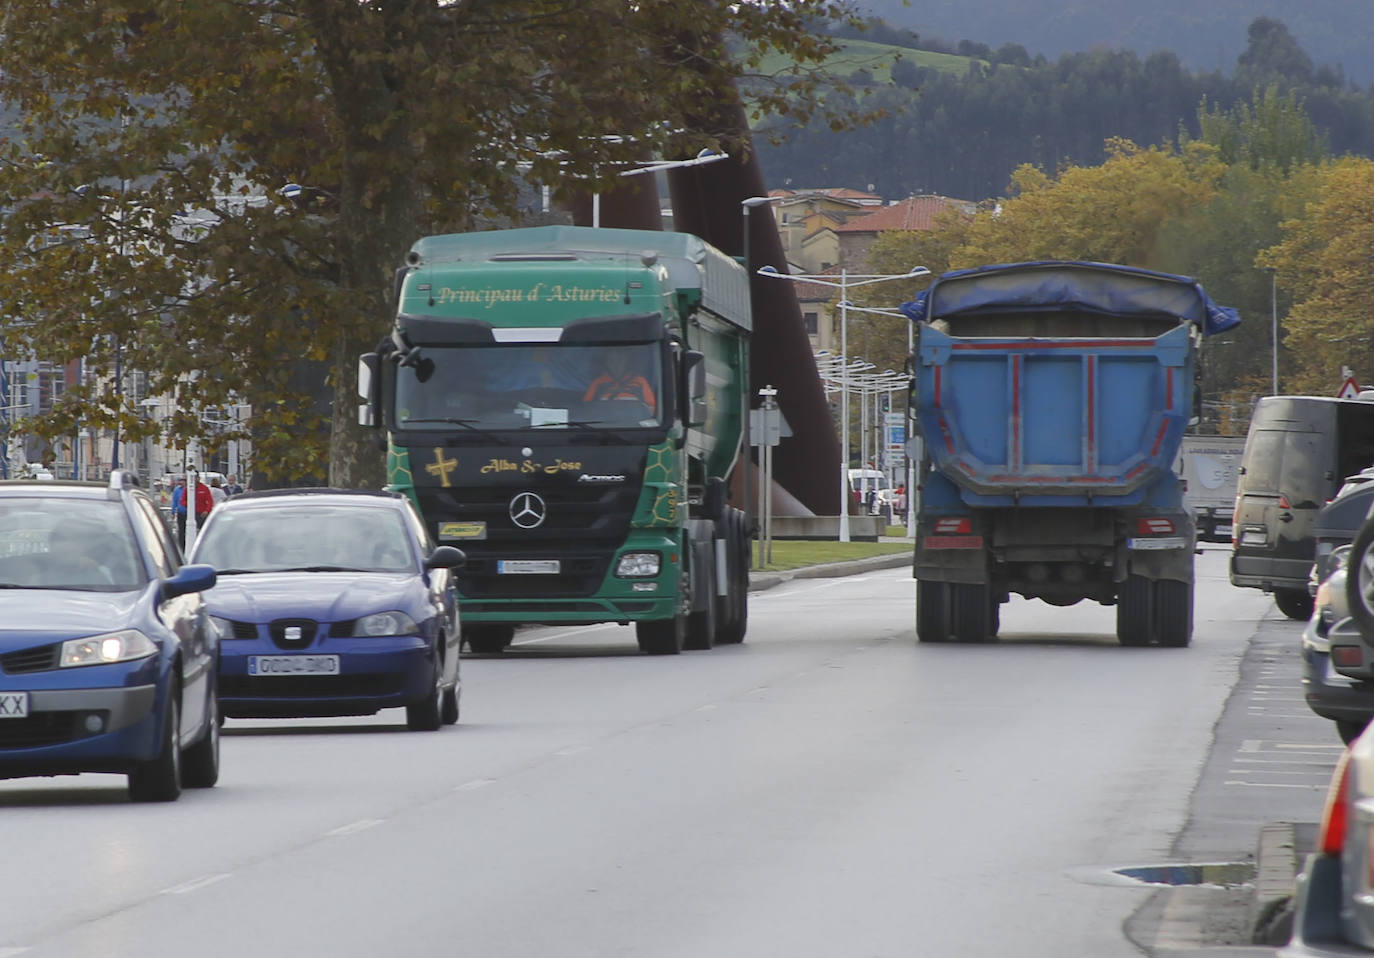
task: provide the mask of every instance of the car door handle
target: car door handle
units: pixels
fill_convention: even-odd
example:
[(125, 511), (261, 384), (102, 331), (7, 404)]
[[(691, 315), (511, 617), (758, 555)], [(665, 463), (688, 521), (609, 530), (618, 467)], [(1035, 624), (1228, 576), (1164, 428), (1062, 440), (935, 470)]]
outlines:
[(1293, 515), (1290, 513), (1284, 513), (1279, 516), (1280, 521), (1285, 522), (1291, 522), (1293, 519)]

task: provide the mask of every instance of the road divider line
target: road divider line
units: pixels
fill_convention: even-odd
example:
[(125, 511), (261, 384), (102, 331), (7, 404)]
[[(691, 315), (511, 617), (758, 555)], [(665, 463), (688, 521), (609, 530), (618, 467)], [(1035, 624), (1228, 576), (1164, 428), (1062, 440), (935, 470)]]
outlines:
[(497, 780), (491, 779), (475, 779), (467, 782), (454, 788), (454, 792), (463, 792), (474, 791), (492, 784)]
[(362, 819), (346, 825), (338, 827), (327, 832), (327, 836), (335, 837), (353, 834), (373, 827), (382, 824), (384, 820), (374, 819)]
[(219, 873), (200, 877), (162, 890), (162, 894), (183, 894), (195, 891), (210, 886), (230, 877), (232, 873)]

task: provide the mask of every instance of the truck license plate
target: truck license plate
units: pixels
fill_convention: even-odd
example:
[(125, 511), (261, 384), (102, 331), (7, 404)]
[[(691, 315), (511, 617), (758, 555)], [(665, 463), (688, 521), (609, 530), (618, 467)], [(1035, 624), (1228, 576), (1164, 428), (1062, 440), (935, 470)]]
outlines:
[(248, 657), (248, 674), (256, 676), (327, 675), (337, 675), (340, 671), (339, 655), (254, 655)]
[(27, 692), (5, 692), (0, 694), (0, 719), (11, 718), (26, 718), (29, 713), (29, 698)]
[(498, 560), (498, 574), (556, 574), (560, 572), (560, 560)]

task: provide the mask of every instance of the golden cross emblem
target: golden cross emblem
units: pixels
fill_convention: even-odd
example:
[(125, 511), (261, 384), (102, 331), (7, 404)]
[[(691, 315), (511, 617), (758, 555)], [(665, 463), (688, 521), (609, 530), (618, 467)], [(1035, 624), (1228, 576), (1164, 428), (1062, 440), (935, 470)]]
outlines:
[(435, 461), (425, 466), (426, 472), (439, 478), (442, 487), (450, 487), (449, 472), (459, 466), (456, 458), (444, 459), (442, 447), (434, 447)]

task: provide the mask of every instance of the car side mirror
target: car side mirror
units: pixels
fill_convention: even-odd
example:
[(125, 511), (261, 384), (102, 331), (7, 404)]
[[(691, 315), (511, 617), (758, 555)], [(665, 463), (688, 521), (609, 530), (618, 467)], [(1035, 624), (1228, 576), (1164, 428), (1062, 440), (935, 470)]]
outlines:
[(458, 568), (467, 560), (465, 554), (459, 549), (453, 546), (445, 545), (440, 545), (425, 559), (424, 564), (426, 569), (443, 568)]
[(217, 578), (216, 571), (213, 566), (205, 564), (183, 565), (173, 576), (162, 581), (161, 596), (164, 601), (183, 595), (208, 590), (215, 586)]

